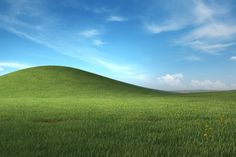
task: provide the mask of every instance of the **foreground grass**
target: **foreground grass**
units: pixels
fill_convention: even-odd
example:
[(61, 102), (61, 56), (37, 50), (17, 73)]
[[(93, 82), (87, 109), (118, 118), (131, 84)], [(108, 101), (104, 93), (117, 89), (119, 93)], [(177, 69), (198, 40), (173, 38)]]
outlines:
[(39, 156), (46, 157), (80, 157), (89, 156), (110, 157), (115, 156), (119, 157), (124, 156), (144, 157), (153, 156), (163, 157), (172, 156), (186, 157), (193, 156), (211, 156), (215, 157), (224, 156), (236, 156), (236, 92), (227, 92), (223, 93), (214, 93), (192, 94), (178, 95), (144, 96), (140, 95), (134, 96), (122, 96), (92, 97), (36, 98), (0, 98), (0, 157), (35, 157)]

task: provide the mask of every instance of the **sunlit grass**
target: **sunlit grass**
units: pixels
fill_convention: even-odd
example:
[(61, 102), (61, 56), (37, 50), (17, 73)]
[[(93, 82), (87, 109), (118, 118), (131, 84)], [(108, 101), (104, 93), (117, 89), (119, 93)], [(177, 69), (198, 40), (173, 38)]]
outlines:
[(157, 98), (127, 97), (90, 98), (84, 98), (80, 99), (74, 98), (56, 98), (26, 99), (22, 98), (8, 99), (1, 99), (0, 104), (0, 116), (1, 120), (0, 135), (0, 156), (80, 156), (184, 156), (235, 156), (236, 122), (235, 108), (236, 96), (232, 97), (227, 101), (212, 94), (210, 100), (208, 96), (193, 96), (165, 96)]
[(114, 156), (119, 157), (147, 157), (151, 156), (158, 157), (166, 157), (170, 156), (177, 157), (204, 156), (220, 157), (229, 156), (236, 156), (236, 92), (222, 92), (190, 94), (176, 94), (150, 90), (129, 85), (118, 82), (77, 70), (60, 67), (43, 67), (14, 73), (0, 78), (0, 157), (85, 157), (89, 156), (110, 157)]

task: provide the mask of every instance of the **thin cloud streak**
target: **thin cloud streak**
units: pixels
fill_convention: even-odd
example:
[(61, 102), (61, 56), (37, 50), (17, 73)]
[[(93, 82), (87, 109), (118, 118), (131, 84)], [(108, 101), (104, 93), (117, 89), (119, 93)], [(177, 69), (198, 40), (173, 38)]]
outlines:
[(236, 61), (236, 56), (233, 56), (229, 58), (231, 59), (229, 60)]
[(105, 67), (111, 71), (117, 73), (124, 74), (128, 76), (132, 76), (135, 75), (136, 71), (135, 68), (136, 70), (135, 66), (128, 65), (124, 65), (116, 64), (112, 62), (107, 61), (103, 59), (95, 57), (89, 59), (91, 60), (91, 61), (96, 64), (101, 65), (104, 67)]
[[(34, 2), (26, 1), (22, 1), (15, 3), (13, 1), (9, 1), (11, 7), (10, 12), (0, 16), (0, 23), (2, 28), (21, 37), (50, 48), (58, 52), (67, 56), (81, 60), (92, 65), (95, 64), (112, 72), (118, 74), (131, 76), (132, 74), (136, 75), (137, 72), (133, 68), (128, 65), (120, 65), (107, 60), (99, 55), (101, 53), (95, 48), (91, 47), (91, 45), (98, 47), (108, 44), (97, 37), (103, 33), (97, 29), (88, 29), (80, 32), (71, 36), (64, 34), (52, 34), (49, 27), (47, 22), (48, 20), (52, 19), (54, 21), (53, 28), (55, 29), (53, 32), (57, 33), (57, 25), (59, 24), (55, 18), (46, 12), (40, 12), (37, 5), (34, 4)], [(21, 16), (32, 17), (37, 19), (42, 22), (39, 26), (32, 23), (22, 21), (20, 18)], [(118, 16), (111, 16), (108, 21), (120, 22), (125, 21), (125, 18)], [(30, 14), (29, 10), (34, 10), (38, 11), (37, 14)], [(24, 8), (32, 8), (30, 9), (22, 9), (21, 5), (24, 5)], [(44, 21), (44, 17), (48, 17), (47, 21)], [(74, 44), (72, 40), (76, 41)], [(38, 29), (42, 27), (44, 29)], [(77, 37), (80, 40), (76, 40)], [(88, 39), (82, 39), (86, 37)]]
[(30, 65), (20, 63), (16, 62), (0, 62), (0, 71), (4, 71), (5, 68), (22, 69), (23, 69), (31, 67)]
[(90, 30), (86, 30), (79, 33), (79, 35), (85, 37), (86, 38), (90, 38), (95, 37), (101, 34), (101, 32), (96, 29), (88, 29)]
[(146, 23), (148, 24), (145, 24), (146, 27), (149, 32), (156, 34), (164, 32), (175, 31), (183, 29), (184, 27), (183, 25), (173, 24), (162, 25), (152, 24)]
[[(196, 50), (213, 54), (218, 52), (223, 51), (233, 46), (236, 39), (236, 21), (232, 21), (229, 16), (228, 18), (227, 12), (228, 8), (220, 10), (219, 8), (223, 8), (214, 3), (215, 4), (208, 5), (201, 0), (194, 0), (192, 6), (188, 6), (194, 8), (191, 10), (185, 10), (189, 13), (186, 13), (186, 17), (178, 17), (178, 13), (173, 14), (169, 21), (167, 21), (163, 24), (159, 23), (159, 24), (151, 22), (145, 22), (144, 25), (147, 30), (151, 33), (157, 34), (165, 32), (175, 31), (179, 31), (183, 29), (190, 29), (189, 33), (182, 35), (174, 41), (177, 46), (184, 46), (189, 47)], [(191, 19), (187, 17), (188, 15), (192, 15)], [(187, 20), (181, 20), (185, 18)]]
[(122, 22), (126, 20), (124, 17), (118, 16), (117, 16), (114, 15), (109, 17), (108, 16), (107, 21), (114, 22)]

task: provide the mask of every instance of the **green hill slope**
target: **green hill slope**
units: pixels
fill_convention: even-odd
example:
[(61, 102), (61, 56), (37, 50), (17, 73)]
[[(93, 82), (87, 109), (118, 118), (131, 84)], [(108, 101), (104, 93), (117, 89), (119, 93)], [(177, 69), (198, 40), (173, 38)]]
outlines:
[(0, 97), (50, 97), (73, 96), (107, 96), (111, 95), (114, 96), (114, 94), (118, 96), (144, 94), (152, 95), (163, 94), (167, 94), (164, 92), (162, 92), (139, 87), (114, 80), (94, 74), (73, 68), (56, 66), (44, 66), (42, 67), (36, 67), (18, 71), (13, 73), (8, 74), (0, 77)]
[(51, 66), (26, 69), (8, 74), (0, 77), (0, 157), (33, 157), (37, 156), (50, 157), (121, 157), (125, 156), (130, 157), (147, 157), (156, 156), (161, 157), (170, 156), (181, 157), (186, 156), (190, 157), (195, 156), (203, 157), (208, 156), (218, 157), (227, 156), (236, 156), (235, 142), (236, 136), (235, 132), (236, 128), (236, 92), (232, 91), (201, 93), (173, 94), (156, 90), (152, 90), (124, 83), (73, 68)]

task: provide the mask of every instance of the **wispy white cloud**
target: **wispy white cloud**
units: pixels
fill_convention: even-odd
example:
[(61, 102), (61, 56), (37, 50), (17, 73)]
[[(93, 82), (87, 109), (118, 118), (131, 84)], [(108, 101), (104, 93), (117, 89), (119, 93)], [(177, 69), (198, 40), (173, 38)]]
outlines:
[(107, 21), (116, 22), (122, 22), (126, 20), (125, 18), (121, 16), (117, 16), (113, 15), (114, 16), (109, 16), (107, 19)]
[[(197, 21), (196, 27), (188, 34), (182, 38), (183, 45), (188, 46), (200, 51), (213, 53), (217, 52), (222, 51), (234, 45), (235, 43), (233, 42), (235, 38), (236, 32), (236, 25), (231, 23), (230, 25), (228, 21), (227, 22), (228, 18), (226, 12), (220, 12), (219, 8), (216, 4), (211, 6), (207, 6), (202, 0), (197, 0), (195, 1), (196, 7), (194, 11)], [(224, 17), (224, 21), (220, 20), (220, 18)]]
[(152, 33), (156, 34), (164, 32), (175, 31), (182, 29), (186, 26), (185, 25), (184, 23), (176, 22), (178, 21), (174, 22), (170, 21), (172, 22), (168, 22), (165, 24), (160, 25), (162, 24), (146, 23), (145, 22), (145, 26), (148, 31)]
[[(136, 65), (128, 64), (115, 63), (107, 60), (103, 58), (95, 57), (91, 57), (87, 59), (91, 60), (88, 62), (90, 62), (101, 67), (103, 67), (113, 73), (116, 77), (117, 78), (124, 81), (139, 85), (147, 86), (150, 84), (151, 78), (149, 74), (145, 73), (144, 72), (142, 68), (141, 70), (141, 67)], [(152, 88), (151, 86), (148, 87)]]
[(191, 81), (191, 85), (194, 89), (207, 90), (225, 90), (226, 88), (226, 86), (223, 82), (219, 81), (214, 81), (206, 80), (200, 81), (202, 80), (193, 80)]
[(32, 67), (29, 65), (16, 62), (0, 62), (0, 71), (3, 71), (5, 67), (6, 68), (21, 69)]
[(188, 56), (183, 59), (185, 60), (194, 62), (197, 61), (201, 61), (203, 59), (197, 56), (191, 55), (193, 56)]
[(85, 37), (86, 38), (90, 38), (95, 37), (101, 34), (101, 32), (96, 29), (88, 29), (90, 30), (85, 30), (79, 33), (79, 35)]
[(229, 58), (231, 59), (229, 60), (236, 61), (236, 56), (233, 56)]
[(196, 19), (193, 20), (196, 20), (197, 23), (203, 23), (207, 21), (212, 20), (213, 16), (217, 13), (215, 13), (215, 9), (208, 6), (204, 3), (203, 2), (202, 0), (194, 0), (193, 3), (194, 1), (195, 8), (193, 10), (193, 14), (195, 15)]
[(231, 25), (233, 26), (223, 23), (225, 24), (218, 22), (211, 22), (200, 26), (195, 29), (190, 33), (184, 36), (180, 41), (181, 44), (185, 46), (189, 46), (195, 49), (200, 50), (204, 52), (218, 52), (226, 49), (234, 45), (234, 40), (236, 33), (236, 25)]
[(212, 23), (208, 23), (202, 26), (197, 28), (190, 34), (194, 40), (198, 39), (207, 38), (220, 38), (227, 39), (231, 37), (236, 34), (236, 26), (234, 25), (229, 25), (224, 23), (216, 22), (210, 22)]
[(185, 45), (189, 44), (187, 45), (190, 46), (195, 49), (200, 50), (204, 52), (206, 52), (214, 54), (227, 48), (234, 45), (236, 43), (228, 42), (230, 43), (225, 42), (227, 43), (209, 43), (208, 41), (196, 40), (197, 41), (192, 41), (186, 44), (185, 42)]
[(124, 65), (118, 64), (111, 62), (107, 61), (104, 59), (99, 58), (95, 57), (97, 58), (91, 58), (89, 59), (95, 63), (95, 64), (99, 64), (99, 65), (104, 67), (115, 73), (117, 73), (125, 75), (135, 75), (135, 73), (136, 71), (134, 66), (130, 65)]
[[(0, 27), (15, 34), (20, 37), (25, 38), (39, 44), (41, 44), (67, 56), (81, 60), (90, 64), (95, 64), (100, 67), (117, 74), (121, 75), (126, 75), (130, 77), (138, 74), (137, 70), (130, 66), (125, 64), (120, 65), (114, 62), (109, 61), (104, 57), (100, 57), (101, 53), (97, 48), (90, 45), (94, 45), (98, 47), (108, 43), (98, 38), (103, 33), (95, 28), (91, 29), (87, 29), (78, 33), (74, 32), (76, 31), (68, 32), (66, 29), (65, 32), (61, 31), (60, 27), (60, 19), (54, 20), (57, 19), (45, 10), (37, 7), (42, 7), (43, 5), (35, 5), (33, 0), (32, 2), (29, 0), (17, 1), (15, 4), (13, 0), (9, 2), (9, 6), (10, 10), (4, 14), (0, 16)], [(40, 26), (29, 20), (27, 21), (22, 20), (22, 17), (27, 18), (31, 18), (36, 19), (40, 22)], [(109, 20), (117, 21), (121, 21), (126, 20), (122, 17), (118, 16), (114, 16)], [(7, 66), (17, 66), (17, 64), (12, 64), (4, 65), (4, 67), (2, 63), (1, 69)], [(53, 25), (48, 25), (48, 21), (53, 20)], [(37, 14), (31, 14), (32, 9), (33, 10), (37, 11)], [(51, 28), (55, 28), (52, 32)], [(22, 9), (24, 8), (31, 8), (29, 9)], [(49, 19), (46, 21), (43, 19)]]
[(184, 75), (180, 73), (175, 73), (177, 74), (167, 74), (163, 76), (157, 78), (158, 81), (162, 84), (172, 87), (177, 87), (182, 85), (182, 80), (183, 82)]
[[(154, 9), (150, 9), (147, 13), (143, 18), (144, 28), (151, 33), (155, 34), (159, 34), (165, 32), (172, 32), (181, 30), (193, 25), (193, 22), (197, 19), (193, 19), (193, 12), (190, 8), (194, 7), (192, 1), (194, 0), (186, 1), (184, 0), (179, 2), (173, 1), (168, 2), (177, 4), (177, 7), (176, 5), (170, 6), (172, 5), (165, 6), (169, 3), (158, 3), (158, 8)], [(155, 8), (155, 2), (152, 7)]]
[(82, 7), (87, 11), (91, 11), (97, 14), (107, 13), (111, 13), (112, 11), (112, 10), (106, 7), (97, 7), (87, 6)]
[(136, 74), (138, 75), (134, 76), (134, 78), (143, 82), (149, 82), (150, 80), (150, 76), (147, 74)]
[(86, 30), (79, 33), (79, 35), (83, 37), (88, 38), (91, 43), (92, 41), (92, 44), (98, 47), (100, 47), (107, 44), (107, 42), (105, 42), (98, 38), (98, 36), (102, 34), (101, 32), (96, 29), (88, 29), (90, 30)]
[(94, 45), (99, 47), (107, 44), (107, 42), (105, 42), (100, 39), (94, 39), (93, 42)]
[(235, 45), (236, 35), (236, 21), (232, 19), (229, 13), (229, 8), (225, 6), (219, 6), (216, 2), (212, 1), (212, 3), (206, 3), (202, 0), (194, 0), (189, 2), (189, 7), (194, 9), (184, 10), (187, 12), (183, 16), (179, 16), (179, 12), (173, 12), (168, 21), (164, 21), (164, 24), (160, 23), (145, 23), (145, 27), (152, 33), (158, 34), (159, 33), (171, 31), (176, 31), (184, 29), (188, 29), (188, 33), (185, 33), (179, 37), (176, 41), (177, 45), (185, 46), (199, 51), (204, 52), (214, 53), (226, 50), (226, 49)]

